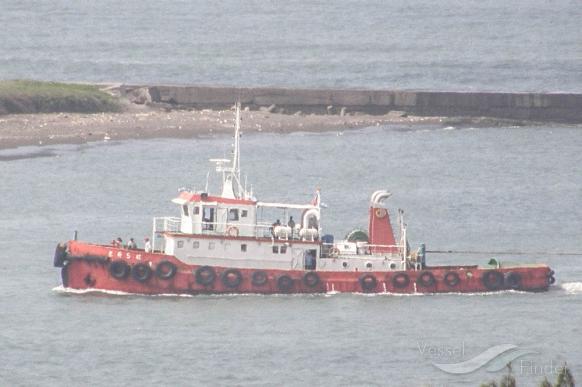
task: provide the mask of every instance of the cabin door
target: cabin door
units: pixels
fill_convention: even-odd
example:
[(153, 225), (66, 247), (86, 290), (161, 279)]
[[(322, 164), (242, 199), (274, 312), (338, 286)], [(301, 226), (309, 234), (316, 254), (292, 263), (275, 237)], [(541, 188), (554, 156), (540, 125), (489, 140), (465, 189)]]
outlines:
[(304, 254), (304, 266), (305, 270), (315, 270), (316, 268), (316, 264), (317, 250), (313, 249), (309, 250), (306, 250)]

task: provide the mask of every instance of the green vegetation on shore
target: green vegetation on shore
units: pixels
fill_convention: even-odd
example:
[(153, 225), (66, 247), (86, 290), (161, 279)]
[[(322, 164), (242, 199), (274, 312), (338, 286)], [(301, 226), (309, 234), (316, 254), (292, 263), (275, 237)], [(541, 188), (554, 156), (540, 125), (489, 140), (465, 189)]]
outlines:
[(72, 84), (23, 80), (0, 81), (0, 114), (69, 112), (90, 113), (121, 111), (121, 106), (118, 99), (93, 85)]

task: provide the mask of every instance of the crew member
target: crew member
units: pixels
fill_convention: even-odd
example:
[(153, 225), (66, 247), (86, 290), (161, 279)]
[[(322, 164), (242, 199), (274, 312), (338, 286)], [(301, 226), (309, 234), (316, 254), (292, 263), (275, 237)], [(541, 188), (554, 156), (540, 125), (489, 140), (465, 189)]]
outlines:
[(293, 216), (290, 216), (288, 223), (289, 228), (290, 226), (291, 232), (291, 239), (293, 239), (293, 235), (295, 226), (295, 223), (293, 219)]
[(135, 238), (130, 238), (129, 243), (128, 241), (127, 248), (130, 249), (137, 249), (137, 245), (134, 239)]
[(150, 239), (146, 237), (144, 240), (144, 250), (147, 254), (148, 253), (152, 251), (152, 247), (150, 241)]

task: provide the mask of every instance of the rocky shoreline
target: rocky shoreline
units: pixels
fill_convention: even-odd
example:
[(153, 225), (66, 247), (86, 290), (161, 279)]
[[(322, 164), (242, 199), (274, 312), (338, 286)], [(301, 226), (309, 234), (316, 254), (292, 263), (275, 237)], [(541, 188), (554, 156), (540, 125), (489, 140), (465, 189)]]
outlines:
[[(59, 144), (80, 144), (99, 141), (160, 138), (186, 138), (231, 133), (235, 116), (232, 110), (172, 110), (165, 108), (143, 105), (132, 105), (127, 111), (119, 113), (49, 113), (0, 115), (0, 149), (9, 149), (24, 146), (39, 146)], [(258, 133), (262, 132), (279, 133), (339, 131), (385, 125), (392, 125), (406, 128), (416, 126), (468, 127), (519, 126), (527, 124), (521, 121), (485, 118), (447, 117), (425, 117), (413, 116), (400, 112), (393, 112), (383, 115), (354, 114), (348, 115), (285, 114), (270, 112), (265, 110), (257, 111), (244, 110), (242, 114), (242, 124), (244, 133)]]
[[(59, 144), (81, 144), (100, 141), (159, 138), (189, 138), (232, 132), (234, 116), (233, 109), (219, 104), (208, 107), (189, 106), (166, 102), (160, 103), (151, 100), (149, 92), (143, 95), (149, 98), (140, 98), (139, 89), (128, 92), (118, 85), (100, 85), (100, 90), (107, 93), (118, 102), (120, 112), (84, 113), (54, 113), (0, 114), (0, 150), (28, 146), (39, 146)], [(406, 128), (415, 126), (470, 127), (482, 127), (536, 125), (540, 123), (525, 120), (472, 116), (442, 116), (416, 115), (410, 112), (395, 110), (374, 113), (343, 108), (339, 110), (330, 105), (321, 112), (287, 111), (274, 103), (270, 107), (243, 104), (243, 131), (247, 133), (269, 132), (274, 133), (340, 131), (368, 127), (390, 125)], [(213, 94), (223, 89), (212, 89)], [(218, 101), (218, 96), (208, 99)], [(61, 88), (70, 86), (56, 85)]]
[[(79, 144), (97, 141), (160, 138), (187, 138), (232, 132), (234, 115), (232, 110), (169, 110), (145, 106), (141, 106), (122, 113), (101, 113), (91, 114), (69, 113), (34, 114), (16, 114), (0, 116), (0, 149), (6, 149), (34, 145), (67, 144)], [(280, 133), (301, 132), (337, 131), (390, 124), (405, 125), (442, 125), (447, 123), (447, 119), (436, 117), (414, 117), (396, 112), (380, 116), (372, 115), (291, 115), (261, 111), (247, 111), (242, 111), (243, 131), (247, 133), (270, 132)]]

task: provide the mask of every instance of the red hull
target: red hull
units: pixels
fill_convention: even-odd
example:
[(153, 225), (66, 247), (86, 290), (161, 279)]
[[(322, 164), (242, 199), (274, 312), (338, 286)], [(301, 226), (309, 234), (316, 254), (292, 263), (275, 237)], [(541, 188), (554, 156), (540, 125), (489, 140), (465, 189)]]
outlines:
[[(67, 254), (55, 254), (55, 266), (62, 266), (63, 286), (76, 289), (98, 289), (140, 294), (192, 294), (247, 293), (269, 294), (282, 293), (323, 293), (331, 291), (345, 292), (390, 293), (475, 293), (514, 289), (524, 291), (546, 291), (553, 280), (553, 273), (547, 265), (536, 265), (491, 269), (472, 266), (445, 266), (427, 267), (423, 270), (415, 270), (384, 272), (346, 272), (317, 271), (306, 278), (308, 271), (298, 270), (274, 270), (234, 269), (219, 267), (203, 267), (186, 264), (174, 257), (158, 253), (146, 253), (142, 250), (129, 250), (74, 241), (69, 241)], [(167, 267), (176, 269), (175, 273), (155, 272), (163, 261), (170, 262)], [(258, 270), (267, 276), (264, 284), (253, 283), (252, 279)], [(135, 274), (134, 266), (149, 266), (150, 275)], [(112, 275), (112, 264), (119, 268), (117, 276)], [(202, 270), (206, 276), (197, 276)], [(124, 267), (130, 271), (123, 272)]]

